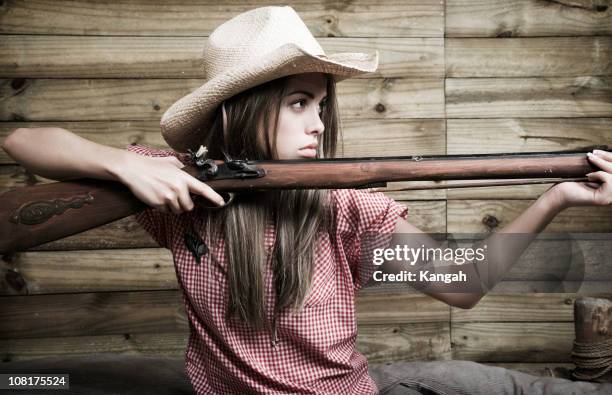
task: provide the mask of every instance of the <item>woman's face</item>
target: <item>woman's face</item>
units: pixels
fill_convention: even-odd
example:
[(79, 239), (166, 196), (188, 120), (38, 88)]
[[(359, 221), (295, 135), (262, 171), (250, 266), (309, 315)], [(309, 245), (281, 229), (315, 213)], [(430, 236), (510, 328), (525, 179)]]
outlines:
[(289, 77), (287, 89), (288, 94), (282, 98), (278, 124), (277, 141), (277, 151), (278, 159), (294, 159), (315, 158), (317, 154), (318, 137), (324, 132), (324, 125), (321, 119), (321, 112), (325, 105), (327, 93), (327, 79), (324, 73), (306, 73)]

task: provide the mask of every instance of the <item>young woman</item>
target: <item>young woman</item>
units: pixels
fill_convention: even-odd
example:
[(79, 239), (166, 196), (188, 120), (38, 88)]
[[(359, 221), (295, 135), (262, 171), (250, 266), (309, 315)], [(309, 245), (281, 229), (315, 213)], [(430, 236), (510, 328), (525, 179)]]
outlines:
[[(366, 359), (356, 351), (355, 294), (371, 277), (360, 256), (365, 234), (421, 234), (424, 244), (433, 242), (406, 221), (408, 209), (380, 193), (351, 190), (272, 191), (237, 195), (231, 205), (215, 210), (210, 202), (224, 206), (222, 196), (179, 169), (189, 161), (188, 149), (196, 150), (201, 144), (209, 148), (209, 157), (222, 158), (222, 149), (232, 157), (255, 159), (305, 159), (335, 156), (338, 133), (338, 118), (335, 91), (337, 81), (377, 69), (377, 55), (349, 53), (327, 56), (291, 7), (266, 7), (244, 13), (218, 27), (209, 38), (203, 54), (207, 83), (173, 105), (164, 115), (161, 123), (163, 136), (173, 150), (159, 150), (137, 145), (122, 150), (95, 144), (60, 128), (18, 129), (7, 138), (2, 148), (31, 172), (55, 179), (86, 177), (117, 180), (128, 186), (136, 196), (151, 207), (135, 216), (160, 245), (171, 250), (190, 325), (190, 337), (186, 355), (186, 371), (196, 392), (204, 394), (258, 393), (351, 394), (392, 393), (481, 393), (513, 391), (518, 382), (526, 390), (540, 378), (457, 360), (462, 374), (454, 376), (438, 363), (393, 365), (369, 370)], [(576, 205), (603, 205), (612, 202), (612, 153), (600, 152), (588, 158), (602, 170), (588, 176), (594, 183), (562, 183), (550, 189), (502, 232), (515, 233), (538, 233), (564, 208)], [(478, 293), (445, 293), (430, 289), (429, 294), (454, 306), (471, 307), (483, 296)], [(592, 384), (550, 379), (546, 388), (591, 388)], [(195, 253), (188, 240), (205, 246), (202, 254)], [(34, 136), (44, 152), (27, 145)]]

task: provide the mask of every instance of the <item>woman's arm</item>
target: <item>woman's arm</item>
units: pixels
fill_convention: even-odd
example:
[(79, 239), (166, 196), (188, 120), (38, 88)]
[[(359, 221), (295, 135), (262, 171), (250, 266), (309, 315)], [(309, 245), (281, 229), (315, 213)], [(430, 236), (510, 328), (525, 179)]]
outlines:
[(134, 154), (126, 151), (102, 145), (85, 139), (64, 129), (51, 127), (47, 128), (20, 128), (15, 130), (4, 140), (2, 147), (9, 155), (29, 171), (47, 178), (63, 181), (74, 178), (80, 178), (84, 177), (119, 181), (118, 176), (127, 157)]
[[(499, 282), (537, 235), (563, 210), (568, 207), (586, 205), (612, 205), (612, 153), (596, 150), (597, 156), (589, 155), (590, 161), (602, 170), (588, 175), (591, 180), (602, 184), (569, 182), (557, 184), (543, 194), (517, 218), (501, 230), (491, 234), (483, 243), (487, 248), (484, 280), (489, 289)], [(423, 245), (427, 248), (439, 248), (439, 243), (400, 217), (396, 226), (390, 247), (409, 245), (416, 247)], [(452, 306), (463, 308), (471, 308), (483, 297), (485, 293), (454, 293), (440, 291), (449, 288), (435, 283), (428, 284), (423, 292)], [(482, 268), (477, 272), (473, 264), (445, 266), (442, 270), (446, 273), (464, 272), (468, 279), (479, 279), (483, 272)], [(405, 262), (390, 261), (382, 268), (386, 272), (396, 273), (407, 268)]]
[(2, 143), (2, 148), (14, 159), (29, 171), (51, 179), (62, 180), (85, 177), (118, 181), (126, 185), (143, 202), (162, 211), (172, 210), (176, 215), (194, 208), (189, 192), (201, 195), (218, 204), (223, 205), (223, 198), (208, 186), (180, 169), (185, 166), (175, 157), (145, 157), (132, 152), (99, 144), (85, 139), (65, 129), (49, 127), (32, 129), (24, 128), (15, 129)]

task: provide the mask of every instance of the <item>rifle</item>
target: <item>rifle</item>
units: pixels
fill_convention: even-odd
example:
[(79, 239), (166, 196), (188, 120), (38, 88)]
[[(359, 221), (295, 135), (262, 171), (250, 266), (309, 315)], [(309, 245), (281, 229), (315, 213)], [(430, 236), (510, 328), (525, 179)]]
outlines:
[[(574, 181), (587, 181), (586, 174), (597, 169), (587, 160), (586, 151), (572, 151), (453, 155), (437, 155), (359, 158), (281, 160), (273, 161), (253, 161), (230, 158), (226, 153), (224, 161), (206, 158), (207, 148), (202, 147), (196, 152), (190, 152), (191, 163), (182, 169), (226, 196), (233, 192), (284, 189), (321, 189), (370, 188), (371, 192), (442, 188), (509, 185)], [(149, 207), (133, 195), (128, 187), (119, 182), (90, 179), (79, 179), (32, 186), (14, 188), (0, 195), (0, 254), (25, 250), (38, 245), (72, 235), (129, 216)], [(387, 182), (402, 181), (416, 181), (471, 180), (475, 179), (506, 179), (492, 183), (445, 185), (422, 187), (383, 189)], [(523, 180), (506, 180), (521, 177)]]

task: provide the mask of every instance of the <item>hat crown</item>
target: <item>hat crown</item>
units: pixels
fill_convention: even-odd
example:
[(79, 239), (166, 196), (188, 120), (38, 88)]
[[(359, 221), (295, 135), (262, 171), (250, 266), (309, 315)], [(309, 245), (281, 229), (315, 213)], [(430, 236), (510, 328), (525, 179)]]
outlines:
[(286, 6), (270, 6), (255, 9), (238, 15), (221, 25), (212, 32), (204, 46), (203, 60), (203, 68), (207, 79), (212, 79), (232, 68), (244, 66), (287, 44), (292, 44), (313, 55), (325, 55), (324, 51), (302, 20), (292, 7)]

